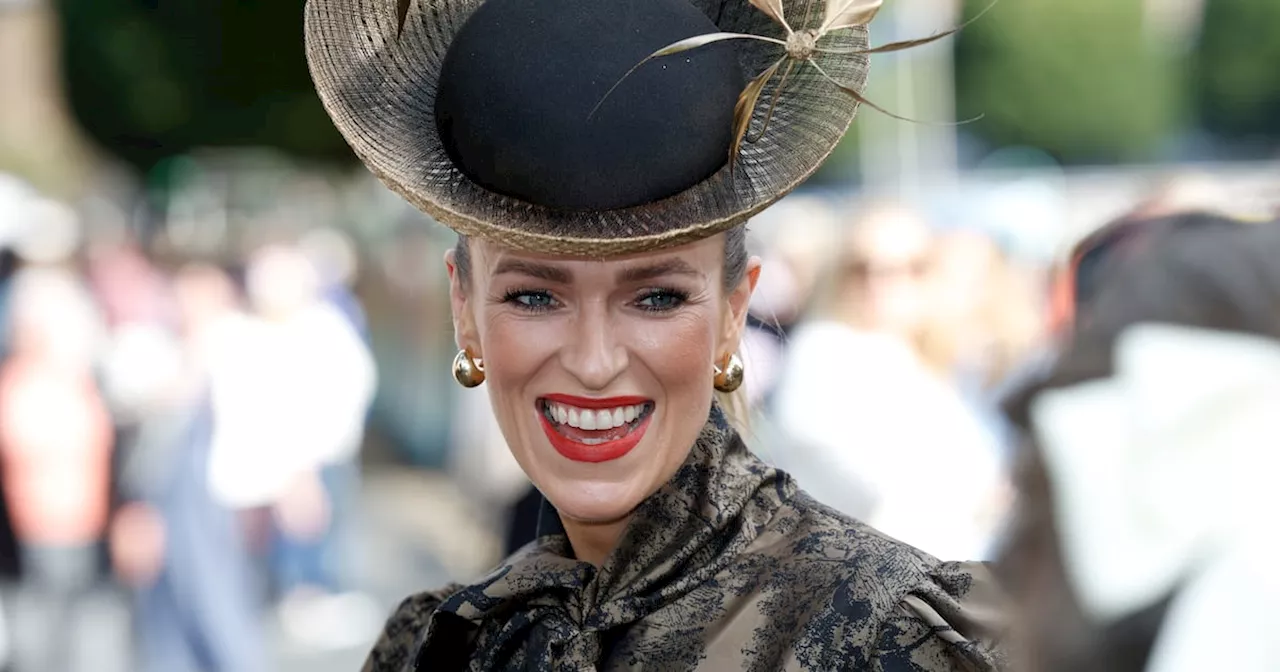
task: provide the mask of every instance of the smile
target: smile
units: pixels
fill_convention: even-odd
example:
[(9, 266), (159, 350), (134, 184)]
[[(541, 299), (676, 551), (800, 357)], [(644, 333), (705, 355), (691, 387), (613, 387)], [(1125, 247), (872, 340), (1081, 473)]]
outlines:
[(562, 395), (550, 395), (537, 401), (542, 426), (553, 448), (567, 459), (580, 462), (597, 463), (618, 459), (630, 452), (640, 441), (648, 427), (655, 405), (652, 401), (637, 397), (619, 397), (604, 399), (595, 399)]

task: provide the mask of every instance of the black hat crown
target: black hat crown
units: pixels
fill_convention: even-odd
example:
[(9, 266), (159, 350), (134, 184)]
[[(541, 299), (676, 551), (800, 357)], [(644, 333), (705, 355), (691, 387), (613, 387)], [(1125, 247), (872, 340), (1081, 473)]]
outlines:
[(542, 206), (568, 210), (610, 210), (652, 203), (694, 186), (719, 170), (728, 161), (734, 105), (745, 84), (735, 44), (724, 42), (631, 69), (656, 50), (681, 39), (717, 31), (716, 25), (685, 0), (487, 0), (467, 20), (450, 46), (441, 69), (434, 111), (442, 143), (461, 171), (485, 189)]

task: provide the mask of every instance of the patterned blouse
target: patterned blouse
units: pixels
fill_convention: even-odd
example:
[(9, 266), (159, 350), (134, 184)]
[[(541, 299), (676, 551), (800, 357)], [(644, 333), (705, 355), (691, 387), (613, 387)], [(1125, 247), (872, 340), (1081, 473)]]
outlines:
[(999, 595), (981, 565), (942, 562), (823, 506), (798, 490), (791, 478), (753, 456), (716, 407), (685, 463), (664, 487), (640, 505), (615, 551), (600, 568), (575, 560), (554, 510), (545, 505), (540, 537), (477, 583), (411, 595), (396, 609), (366, 662), (364, 672), (410, 672), (440, 670), (579, 672), (588, 670), (871, 671), (988, 671), (1005, 667), (993, 643), (1000, 638)]

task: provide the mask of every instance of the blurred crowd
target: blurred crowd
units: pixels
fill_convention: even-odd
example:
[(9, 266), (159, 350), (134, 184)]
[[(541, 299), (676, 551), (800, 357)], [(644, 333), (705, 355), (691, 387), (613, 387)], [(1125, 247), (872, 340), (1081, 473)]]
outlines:
[[(432, 506), (395, 505), (438, 520), (428, 544), (451, 574), (477, 571), (532, 538), (539, 497), (514, 463), (495, 424), (484, 392), (447, 386), (447, 361), (422, 349), (388, 355), (399, 337), (448, 352), (451, 331), (442, 281), (427, 282), (444, 246), (427, 237), (405, 236), (381, 255), (382, 282), (356, 293), (362, 259), (372, 256), (347, 232), (325, 226), (303, 227), (213, 255), (176, 254), (137, 235), (87, 236), (81, 214), (10, 179), (0, 181), (0, 516), (9, 525), (0, 550), (9, 585), (0, 592), (0, 658), (19, 672), (85, 669), (240, 672), (275, 669), (273, 632), (318, 650), (368, 646), (389, 606), (363, 587), (369, 434), (379, 404), (392, 425), (442, 416), (446, 457), (435, 461), (412, 447), (393, 452), (392, 461), (439, 473)], [(1015, 508), (1011, 464), (1019, 434), (999, 408), (1008, 391), (1046, 369), (1072, 316), (1075, 266), (1022, 254), (992, 231), (893, 200), (848, 202), (800, 193), (752, 220), (749, 246), (766, 261), (742, 352), (747, 372), (745, 437), (761, 456), (787, 470), (817, 499), (942, 558), (996, 559)], [(133, 652), (118, 668), (105, 667), (76, 632), (103, 593), (129, 605)], [(1196, 181), (1172, 183), (1133, 208), (1133, 218), (1150, 218), (1221, 203), (1220, 194)], [(382, 292), (408, 297), (389, 310)], [(401, 585), (400, 595), (429, 586)]]
[(367, 641), (380, 624), (383, 609), (357, 590), (353, 580), (359, 545), (352, 542), (360, 483), (359, 451), (377, 380), (363, 312), (350, 287), (356, 255), (345, 235), (326, 229), (261, 245), (235, 260), (159, 259), (131, 237), (85, 243), (76, 212), (7, 182), (3, 280), (3, 359), (0, 365), (0, 462), (5, 507), (14, 542), (7, 558), (21, 580), (4, 598), (10, 658), (23, 672), (80, 669), (83, 613), (95, 593), (120, 586), (130, 594), (137, 654), (131, 670), (270, 670), (260, 613), (269, 606), (288, 635), (318, 646), (349, 646)]

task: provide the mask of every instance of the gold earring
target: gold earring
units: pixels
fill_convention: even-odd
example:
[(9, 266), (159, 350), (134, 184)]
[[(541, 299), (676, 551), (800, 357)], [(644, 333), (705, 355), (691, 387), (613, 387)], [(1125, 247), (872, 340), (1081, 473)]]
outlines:
[(736, 353), (727, 357), (723, 366), (714, 367), (715, 374), (713, 380), (714, 389), (723, 393), (732, 393), (742, 385), (745, 375), (745, 369), (742, 361)]
[(456, 381), (465, 388), (474, 388), (485, 382), (485, 374), (482, 363), (477, 363), (466, 348), (458, 352), (453, 362), (453, 373)]

